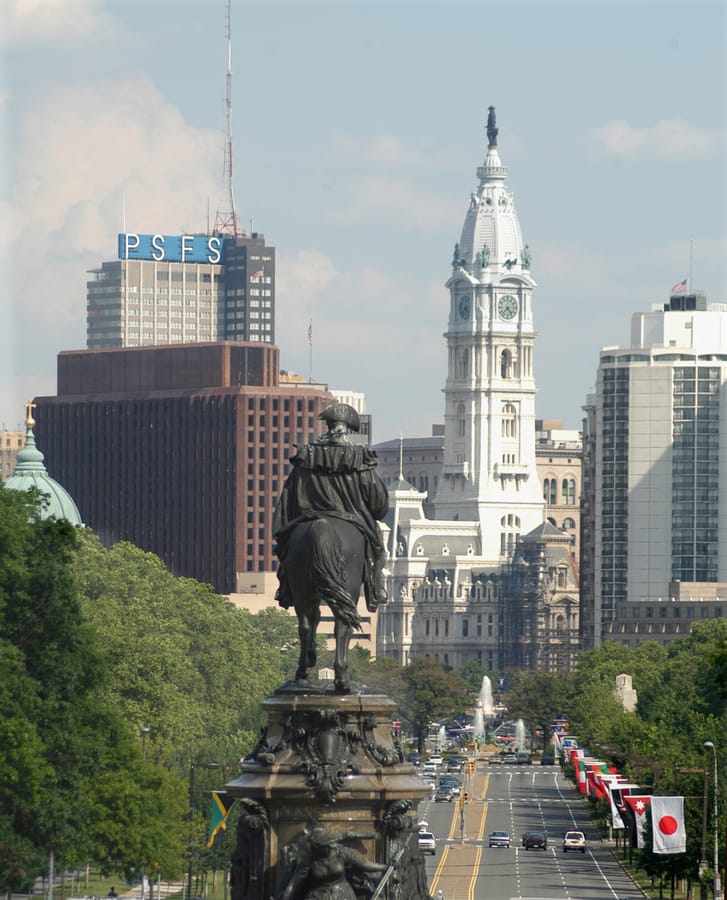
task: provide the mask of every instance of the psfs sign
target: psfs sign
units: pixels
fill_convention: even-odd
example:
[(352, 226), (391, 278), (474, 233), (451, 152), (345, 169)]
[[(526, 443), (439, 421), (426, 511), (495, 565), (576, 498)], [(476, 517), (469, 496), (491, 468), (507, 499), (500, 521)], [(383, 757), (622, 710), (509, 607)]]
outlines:
[(133, 233), (119, 233), (118, 238), (118, 259), (146, 260), (160, 262), (173, 262), (219, 264), (223, 263), (223, 240), (221, 236), (198, 235), (189, 235), (167, 236), (158, 234), (148, 235)]

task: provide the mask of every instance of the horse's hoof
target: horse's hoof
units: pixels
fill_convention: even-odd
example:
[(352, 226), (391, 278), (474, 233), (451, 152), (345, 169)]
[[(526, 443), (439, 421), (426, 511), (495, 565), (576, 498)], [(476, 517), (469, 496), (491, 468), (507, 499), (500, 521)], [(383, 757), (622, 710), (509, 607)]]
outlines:
[(350, 693), (350, 683), (348, 680), (340, 679), (334, 679), (334, 689), (336, 693)]

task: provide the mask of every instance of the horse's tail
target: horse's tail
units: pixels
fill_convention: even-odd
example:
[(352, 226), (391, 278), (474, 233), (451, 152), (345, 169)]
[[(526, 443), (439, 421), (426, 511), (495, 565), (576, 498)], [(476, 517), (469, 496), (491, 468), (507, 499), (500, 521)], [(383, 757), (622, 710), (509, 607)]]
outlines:
[(357, 602), (344, 587), (347, 582), (345, 559), (341, 538), (329, 521), (318, 519), (311, 522), (312, 545), (310, 563), (311, 577), (321, 595), (321, 600), (327, 603), (336, 617), (352, 629), (358, 629), (362, 626), (357, 610)]

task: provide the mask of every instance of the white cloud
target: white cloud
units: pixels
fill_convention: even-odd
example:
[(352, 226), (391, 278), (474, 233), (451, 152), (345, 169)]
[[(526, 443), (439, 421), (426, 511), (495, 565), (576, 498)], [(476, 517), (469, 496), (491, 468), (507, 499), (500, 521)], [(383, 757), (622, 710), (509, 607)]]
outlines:
[(717, 157), (722, 151), (725, 140), (725, 130), (698, 128), (681, 119), (665, 119), (648, 128), (638, 128), (623, 120), (612, 121), (590, 132), (590, 139), (601, 154), (625, 160), (648, 159), (682, 161), (698, 161)]
[(76, 0), (70, 5), (67, 0), (5, 0), (3, 13), (0, 43), (16, 46), (31, 46), (37, 49), (44, 44), (53, 44), (58, 41), (63, 41), (63, 49), (67, 50), (69, 45), (85, 41), (92, 37), (96, 41), (106, 39), (117, 40), (124, 28), (120, 21), (103, 9), (102, 0)]
[(338, 134), (333, 137), (327, 156), (326, 164), (348, 168), (357, 168), (361, 166), (371, 166), (376, 168), (397, 169), (414, 169), (419, 171), (434, 168), (434, 161), (420, 151), (407, 148), (399, 138), (390, 134), (377, 135), (364, 139)]
[(424, 189), (418, 183), (397, 178), (371, 175), (350, 181), (348, 195), (343, 206), (332, 213), (333, 221), (348, 225), (373, 222), (379, 224), (384, 221), (388, 227), (401, 227), (418, 231), (441, 230), (443, 222), (453, 228), (461, 217), (462, 198), (445, 198)]

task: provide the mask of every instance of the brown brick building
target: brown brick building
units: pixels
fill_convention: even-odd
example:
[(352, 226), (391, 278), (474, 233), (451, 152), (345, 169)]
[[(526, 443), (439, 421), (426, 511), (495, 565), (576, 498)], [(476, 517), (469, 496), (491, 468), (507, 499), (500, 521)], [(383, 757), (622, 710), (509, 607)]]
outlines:
[(173, 573), (211, 583), (219, 593), (234, 593), (243, 574), (275, 570), (271, 528), (272, 511), (289, 468), (293, 445), (313, 440), (323, 430), (316, 416), (335, 398), (325, 389), (303, 383), (279, 383), (279, 348), (263, 342), (222, 342), (103, 350), (68, 351), (58, 354), (58, 396), (36, 398), (36, 438), (45, 451), (49, 473), (64, 485), (76, 501), (85, 524), (94, 530), (106, 545), (125, 539), (160, 556)]

